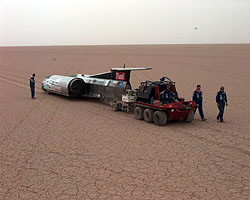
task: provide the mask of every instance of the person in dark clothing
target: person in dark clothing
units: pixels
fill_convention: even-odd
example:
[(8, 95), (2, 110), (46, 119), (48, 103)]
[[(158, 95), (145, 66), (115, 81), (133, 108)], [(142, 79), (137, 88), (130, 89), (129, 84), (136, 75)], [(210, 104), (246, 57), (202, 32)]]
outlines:
[(168, 84), (166, 90), (162, 91), (161, 94), (161, 99), (164, 105), (165, 104), (176, 102), (178, 101), (175, 94), (174, 93), (171, 89), (171, 86), (169, 85)]
[(219, 110), (219, 112), (217, 116), (217, 121), (220, 122), (225, 123), (225, 122), (223, 118), (224, 111), (225, 105), (228, 106), (226, 91), (225, 93), (224, 88), (222, 85), (220, 88), (220, 91), (217, 92), (216, 99), (217, 106)]
[(33, 100), (35, 97), (35, 74), (33, 74), (30, 79), (30, 83), (31, 97)]
[(202, 120), (202, 121), (206, 121), (207, 120), (204, 116), (203, 109), (203, 94), (201, 90), (201, 85), (197, 85), (197, 87), (195, 91), (194, 90), (192, 99), (196, 104), (197, 105), (194, 111), (194, 113), (196, 112), (197, 108), (198, 108), (200, 116)]

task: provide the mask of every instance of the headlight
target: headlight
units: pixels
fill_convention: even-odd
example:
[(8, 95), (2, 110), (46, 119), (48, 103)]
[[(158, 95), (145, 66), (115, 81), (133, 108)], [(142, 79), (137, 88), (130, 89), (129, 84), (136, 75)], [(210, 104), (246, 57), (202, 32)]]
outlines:
[(174, 112), (175, 109), (171, 109), (171, 112)]

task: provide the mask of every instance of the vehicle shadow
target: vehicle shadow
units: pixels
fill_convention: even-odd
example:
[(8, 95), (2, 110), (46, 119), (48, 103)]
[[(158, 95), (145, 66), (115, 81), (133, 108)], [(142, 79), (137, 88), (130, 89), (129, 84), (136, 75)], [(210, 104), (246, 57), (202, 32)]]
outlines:
[(57, 101), (61, 100), (71, 102), (86, 102), (96, 104), (105, 105), (109, 106), (110, 105), (99, 98), (93, 97), (88, 97), (84, 96), (78, 97), (70, 97), (57, 94), (53, 93), (51, 93), (47, 94), (47, 95), (57, 99), (59, 100)]
[[(102, 106), (103, 108), (106, 107), (110, 107), (111, 112), (112, 110), (112, 106), (106, 102), (105, 102), (99, 98), (91, 97), (83, 97), (85, 96), (79, 97), (72, 97), (64, 96), (52, 93), (49, 93), (48, 96), (52, 96), (54, 98), (58, 99), (58, 101), (63, 101), (72, 102), (80, 102), (78, 103), (86, 102), (89, 104), (94, 104)], [(189, 122), (187, 123), (180, 120), (174, 120), (172, 121), (168, 121), (166, 124), (166, 126), (170, 127), (174, 127), (178, 126), (178, 127), (182, 126), (187, 127), (196, 122), (192, 121), (194, 122)], [(126, 116), (132, 116), (134, 115), (133, 112), (119, 111), (112, 111), (117, 113), (121, 112)], [(142, 122), (145, 120), (141, 120)]]

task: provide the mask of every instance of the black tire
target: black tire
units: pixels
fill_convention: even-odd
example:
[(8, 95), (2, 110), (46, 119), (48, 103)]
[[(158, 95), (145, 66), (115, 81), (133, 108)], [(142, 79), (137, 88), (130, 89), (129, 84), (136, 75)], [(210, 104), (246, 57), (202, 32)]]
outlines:
[(143, 114), (144, 110), (142, 107), (138, 107), (138, 106), (134, 109), (134, 113), (135, 119), (140, 120), (144, 119), (143, 118)]
[(121, 109), (121, 104), (119, 103), (114, 103), (113, 106), (113, 111), (120, 111)]
[(166, 125), (167, 121), (167, 116), (165, 112), (161, 111), (157, 111), (155, 112), (154, 112), (153, 116), (153, 120), (156, 125), (161, 126)]
[(149, 108), (145, 109), (143, 113), (144, 121), (148, 123), (152, 123), (154, 121), (153, 118), (154, 111), (151, 109), (147, 109)]
[(188, 123), (193, 121), (194, 119), (194, 111), (192, 110), (190, 111), (189, 111), (186, 117), (183, 121), (184, 122)]

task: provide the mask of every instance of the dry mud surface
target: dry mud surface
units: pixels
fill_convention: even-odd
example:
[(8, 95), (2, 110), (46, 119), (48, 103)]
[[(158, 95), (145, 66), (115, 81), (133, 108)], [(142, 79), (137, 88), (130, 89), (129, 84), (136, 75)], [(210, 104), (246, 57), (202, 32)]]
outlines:
[[(0, 154), (0, 199), (54, 199), (138, 199), (142, 200), (163, 199), (250, 199), (250, 125), (249, 120), (250, 100), (250, 45), (158, 45), (134, 46), (82, 46), (52, 47), (4, 47), (0, 48)], [(121, 67), (125, 62), (127, 66), (152, 67), (151, 71), (133, 72), (131, 82), (135, 89), (141, 81), (149, 79), (157, 80), (162, 76), (168, 76), (175, 80), (179, 94), (189, 100), (197, 84), (201, 84), (204, 94), (204, 111), (208, 122), (202, 122), (197, 114), (193, 123), (172, 122), (163, 127), (135, 120), (132, 114), (112, 111), (111, 107), (97, 100), (91, 99), (72, 99), (44, 93), (40, 88), (43, 77), (52, 74), (68, 75), (78, 73), (92, 74), (107, 71), (112, 67)], [(230, 105), (225, 109), (225, 124), (216, 122), (217, 108), (215, 102), (215, 95), (221, 85), (225, 86)], [(36, 100), (30, 100), (29, 78), (32, 73), (36, 73)]]

